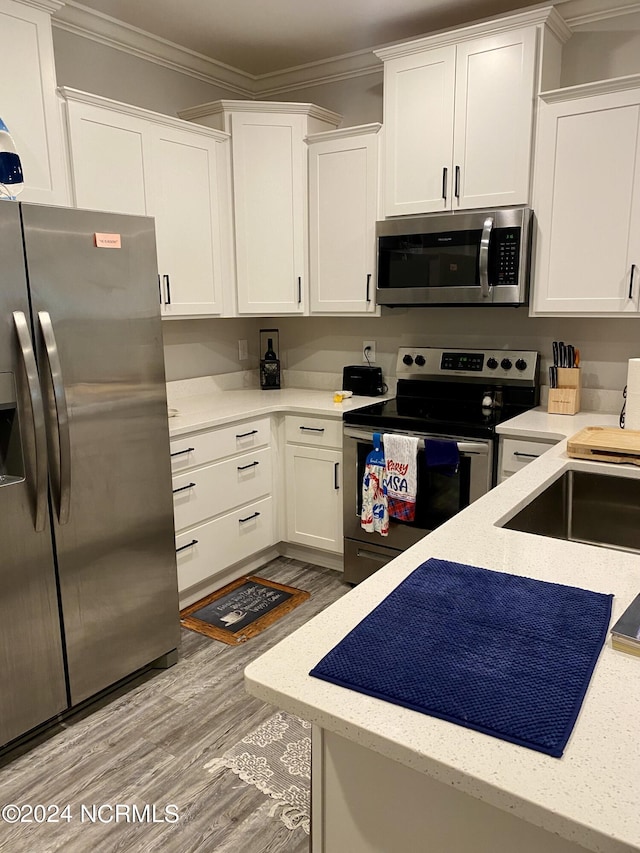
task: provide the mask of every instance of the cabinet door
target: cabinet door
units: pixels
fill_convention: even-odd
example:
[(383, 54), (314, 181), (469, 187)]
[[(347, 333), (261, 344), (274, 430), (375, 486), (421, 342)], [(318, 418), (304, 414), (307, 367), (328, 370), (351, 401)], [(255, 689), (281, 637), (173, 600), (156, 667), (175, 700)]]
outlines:
[(474, 208), (487, 206), (525, 204), (529, 199), (530, 165), (536, 54), (536, 30), (532, 27), (504, 33), (459, 44), (456, 50), (456, 88), (453, 163), (453, 208)]
[(370, 313), (375, 310), (375, 227), (377, 208), (377, 135), (369, 134), (312, 143), (309, 148), (309, 229), (310, 261), (310, 312)]
[(438, 211), (450, 208), (453, 184), (452, 165), (452, 147), (454, 114), (455, 46), (442, 48), (385, 61), (384, 84), (384, 124), (385, 128), (384, 149), (384, 214), (388, 216)]
[(286, 452), (287, 493), (286, 497), (287, 537), (288, 541), (339, 553), (343, 551), (342, 510), (342, 451), (287, 444)]
[(236, 239), (238, 310), (239, 314), (256, 313), (266, 315), (275, 314), (304, 313), (304, 292), (307, 286), (306, 261), (307, 215), (305, 126), (303, 116), (249, 113), (232, 113), (231, 120)]
[(75, 206), (81, 208), (136, 215), (148, 215), (150, 211), (148, 188), (151, 179), (147, 154), (149, 128), (148, 123), (136, 117), (80, 102), (68, 101), (66, 106), (71, 157), (73, 165), (73, 194)]
[(604, 314), (637, 313), (640, 285), (638, 270), (640, 263), (640, 91), (582, 98), (563, 103), (541, 104), (536, 163), (535, 198), (537, 222), (534, 304), (536, 313)]
[(203, 135), (168, 127), (156, 126), (153, 130), (153, 211), (156, 221), (158, 267), (161, 278), (163, 295), (163, 315), (173, 316), (218, 314), (222, 312), (222, 248), (218, 204), (221, 194), (218, 184), (218, 146), (227, 146), (229, 141), (219, 142)]
[(64, 149), (63, 128), (56, 93), (56, 80), (51, 33), (50, 13), (34, 8), (36, 4), (28, 5), (7, 0), (0, 0), (0, 31), (2, 35), (2, 48), (0, 52), (0, 78), (2, 82), (0, 113), (13, 138), (22, 163), (25, 187), (19, 197), (20, 201), (59, 205), (69, 204)]

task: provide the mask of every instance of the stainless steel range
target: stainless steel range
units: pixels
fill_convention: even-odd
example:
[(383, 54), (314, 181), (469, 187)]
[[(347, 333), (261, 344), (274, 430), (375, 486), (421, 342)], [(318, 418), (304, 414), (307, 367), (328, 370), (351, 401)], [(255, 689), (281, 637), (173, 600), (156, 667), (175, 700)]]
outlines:
[[(398, 381), (397, 397), (344, 414), (344, 581), (357, 584), (489, 490), (496, 482), (497, 450), (496, 425), (537, 405), (539, 401), (539, 353), (531, 351), (478, 350), (409, 347), (398, 350), (396, 373)], [(374, 433), (399, 433), (418, 437), (417, 492), (414, 520), (410, 522), (391, 519), (388, 536), (366, 532), (361, 528), (362, 484), (367, 456), (373, 448)], [(459, 461), (455, 470), (428, 465), (425, 458), (425, 442), (432, 439), (456, 442)]]

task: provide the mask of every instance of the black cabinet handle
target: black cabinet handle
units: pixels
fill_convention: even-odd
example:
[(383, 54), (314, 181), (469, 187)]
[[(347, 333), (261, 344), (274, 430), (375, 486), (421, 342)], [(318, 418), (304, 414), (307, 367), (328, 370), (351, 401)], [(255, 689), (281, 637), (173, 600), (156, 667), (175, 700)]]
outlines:
[(196, 544), (198, 544), (198, 540), (194, 538), (191, 542), (178, 548), (176, 548), (176, 553), (178, 553), (184, 550), (192, 547)]
[(259, 465), (259, 461), (255, 461), (245, 466), (237, 466), (237, 470), (240, 471), (249, 469)]
[(541, 457), (540, 456), (540, 454), (535, 454), (522, 452), (518, 451), (514, 451), (513, 455), (515, 456), (513, 457), (533, 458), (532, 459)]
[(454, 194), (459, 200), (460, 194), (460, 166), (456, 165), (455, 170), (455, 189)]
[(165, 274), (163, 277), (165, 285), (166, 297), (166, 304), (171, 304), (170, 278), (169, 274)]
[(170, 457), (175, 457), (181, 455), (189, 453), (194, 451), (194, 447), (190, 447), (183, 450), (178, 451), (170, 453)]
[(250, 436), (258, 433), (258, 430), (253, 430), (251, 431), (246, 433), (240, 434), (236, 434), (236, 439), (238, 439)]
[(301, 284), (301, 277), (298, 277), (298, 304), (300, 304), (302, 300), (302, 296), (301, 289), (302, 285)]
[(318, 432), (322, 433), (326, 430), (323, 428), (313, 428), (305, 426), (301, 426), (298, 428), (302, 431), (309, 431)]
[(159, 297), (159, 301), (161, 305), (162, 303), (162, 295), (161, 278), (159, 272), (158, 275), (158, 281)]
[(636, 266), (635, 264), (632, 264), (631, 267), (629, 285), (629, 291), (628, 298), (632, 299), (634, 274)]
[(366, 293), (366, 301), (368, 304), (371, 300), (370, 295), (370, 291), (371, 273), (367, 274)]
[(239, 523), (245, 523), (259, 516), (260, 516), (260, 512), (254, 512), (253, 514), (248, 517), (239, 519)]
[(446, 202), (447, 196), (447, 186), (448, 168), (443, 166), (442, 187), (442, 197)]
[(335, 462), (334, 465), (334, 489), (337, 490), (340, 488), (338, 478), (339, 462)]
[(172, 490), (174, 495), (175, 494), (184, 491), (196, 486), (196, 483), (192, 482), (186, 485)]

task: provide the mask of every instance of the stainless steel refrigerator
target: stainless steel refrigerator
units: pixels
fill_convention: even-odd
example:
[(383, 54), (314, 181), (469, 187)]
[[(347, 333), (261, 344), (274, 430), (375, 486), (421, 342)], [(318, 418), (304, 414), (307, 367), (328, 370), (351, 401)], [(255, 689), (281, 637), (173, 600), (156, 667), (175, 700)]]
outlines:
[(153, 219), (0, 201), (0, 680), (0, 747), (157, 659), (172, 654), (178, 643), (179, 619), (166, 396)]

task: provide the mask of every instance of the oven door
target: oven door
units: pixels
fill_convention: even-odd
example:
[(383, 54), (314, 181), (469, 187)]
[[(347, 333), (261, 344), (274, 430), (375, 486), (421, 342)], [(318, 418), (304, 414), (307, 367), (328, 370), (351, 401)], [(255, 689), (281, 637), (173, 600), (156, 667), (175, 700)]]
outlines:
[[(366, 532), (360, 526), (360, 516), (362, 505), (362, 486), (367, 456), (373, 449), (373, 429), (345, 426), (343, 444), (345, 567), (345, 581), (357, 582), (389, 560), (418, 541), (488, 491), (492, 485), (493, 457), (493, 442), (489, 440), (470, 440), (458, 437), (420, 434), (417, 465), (417, 494), (415, 520), (411, 522), (390, 519), (388, 537)], [(460, 457), (460, 463), (456, 474), (450, 475), (437, 468), (427, 467), (424, 455), (424, 439), (429, 437), (456, 441)], [(367, 572), (364, 563), (354, 572), (355, 557), (365, 559), (374, 545), (378, 561), (370, 560), (371, 570)], [(397, 432), (386, 428), (385, 432)]]

